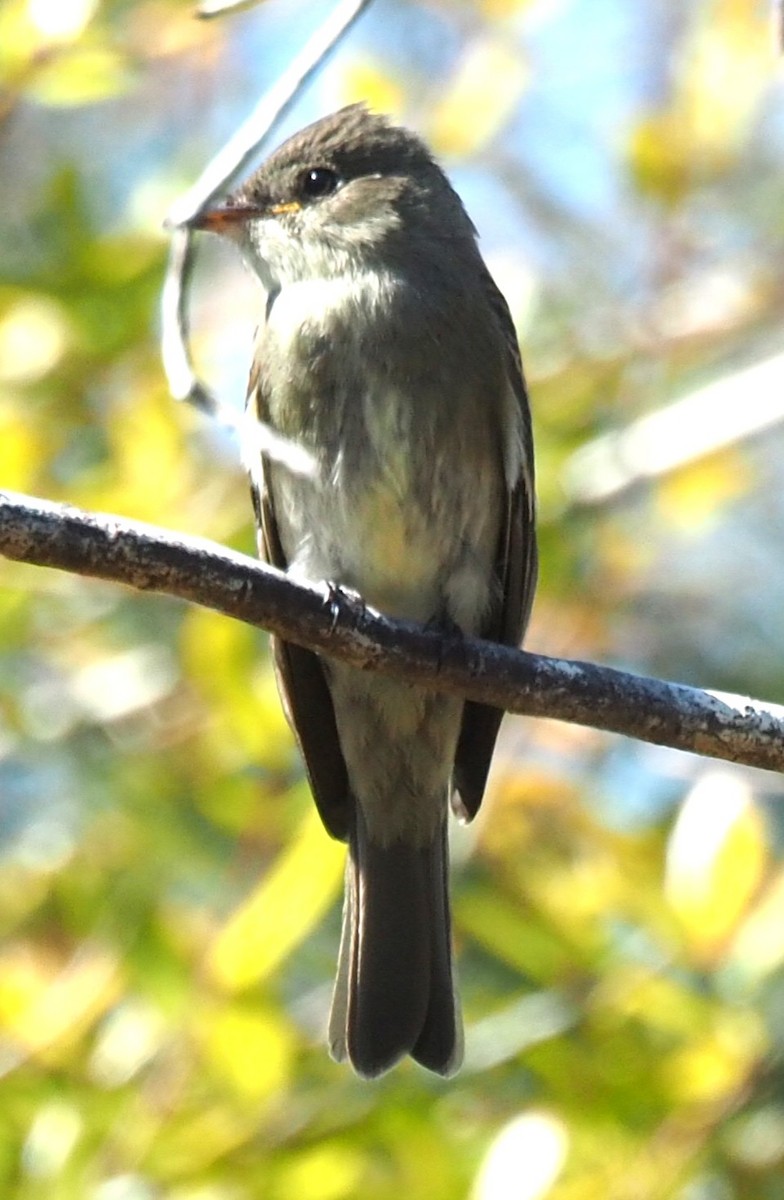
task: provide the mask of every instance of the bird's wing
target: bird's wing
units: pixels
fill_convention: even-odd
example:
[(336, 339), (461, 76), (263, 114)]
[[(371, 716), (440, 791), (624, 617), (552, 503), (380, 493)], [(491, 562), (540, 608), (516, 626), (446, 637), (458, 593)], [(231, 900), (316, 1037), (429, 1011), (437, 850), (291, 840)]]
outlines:
[[(499, 541), (495, 570), (502, 599), (491, 611), (481, 633), (484, 638), (512, 646), (519, 646), (529, 618), (537, 579), (533, 442), (530, 411), (516, 332), (506, 301), (487, 272), (485, 276), (486, 295), (503, 337), (506, 371), (516, 408), (516, 422), (521, 442), (521, 457), (516, 478), (507, 479), (506, 505)], [(454, 785), (460, 801), (456, 806), (461, 816), (472, 820), (480, 806), (503, 711), (467, 700), (455, 760)], [(506, 437), (517, 436), (507, 428)]]
[[(300, 746), (316, 805), (327, 831), (335, 838), (347, 840), (350, 826), (351, 800), (349, 794), (347, 770), (340, 746), (332, 701), (321, 660), (312, 652), (274, 637), (271, 641), (278, 684), (285, 712)], [(281, 544), (269, 479), (269, 464), (263, 458), (259, 467), (251, 472), (251, 486), (256, 517), (259, 554), (264, 561), (282, 570), (288, 566)], [(256, 365), (262, 358), (256, 353), (248, 387), (248, 416), (263, 421), (267, 420), (267, 407), (264, 394), (263, 374)]]

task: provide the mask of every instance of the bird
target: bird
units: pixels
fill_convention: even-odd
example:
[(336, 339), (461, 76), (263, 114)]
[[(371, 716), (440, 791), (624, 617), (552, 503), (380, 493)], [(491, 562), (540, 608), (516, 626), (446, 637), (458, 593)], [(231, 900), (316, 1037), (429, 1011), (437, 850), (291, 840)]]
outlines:
[[(192, 225), (233, 239), (267, 295), (254, 344), (246, 411), (249, 424), (272, 431), (272, 442), (248, 437), (246, 447), (261, 558), (297, 579), (358, 593), (364, 603), (388, 616), (419, 622), (450, 637), (475, 636), (518, 647), (528, 622), (537, 576), (532, 420), (518, 343), (509, 309), (481, 256), (476, 229), (441, 166), (418, 134), (356, 103), (313, 122), (280, 145), (238, 189), (194, 218)], [(451, 933), (447, 833), (449, 810), (469, 821), (480, 807), (502, 714), (499, 709), (360, 670), (275, 637), (273, 651), (281, 698), (299, 744), (317, 809), (328, 834), (348, 844), (342, 931), (328, 1033), (331, 1055), (367, 1079), (379, 1077), (407, 1055), (437, 1075), (452, 1076), (463, 1059), (463, 1036)]]

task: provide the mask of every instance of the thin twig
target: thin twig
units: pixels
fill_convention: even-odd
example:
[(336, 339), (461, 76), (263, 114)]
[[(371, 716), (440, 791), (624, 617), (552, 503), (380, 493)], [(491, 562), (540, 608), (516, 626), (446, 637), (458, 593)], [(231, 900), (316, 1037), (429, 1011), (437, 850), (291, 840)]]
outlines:
[(259, 5), (264, 0), (201, 0), (196, 9), (196, 16), (203, 19), (209, 19), (233, 14)]
[(252, 113), (211, 161), (191, 188), (172, 205), (165, 224), (175, 227), (187, 224), (222, 194), (234, 179), (245, 172), (252, 161), (257, 157), (262, 146), (291, 106), (364, 10), (372, 0), (340, 0), (331, 14), (327, 17), (286, 70), (261, 99)]
[(390, 620), (331, 588), (295, 585), (284, 573), (203, 540), (184, 538), (161, 529), (11, 493), (0, 493), (0, 552), (8, 558), (93, 576), (197, 603), (363, 669), (377, 670), (420, 686), (464, 696), (517, 713), (577, 723), (716, 758), (777, 771), (784, 771), (784, 709), (763, 702), (700, 690), (587, 663), (548, 658), (473, 639), (444, 636), (408, 622)]
[(186, 401), (229, 428), (236, 428), (237, 420), (232, 409), (222, 404), (197, 376), (194, 370), (189, 343), (188, 292), (193, 262), (193, 235), (189, 229), (177, 228), (172, 231), (168, 265), (162, 292), (162, 325), (161, 350), (164, 369), (172, 396), (177, 400)]
[(193, 368), (189, 345), (188, 288), (192, 258), (191, 232), (185, 226), (228, 188), (231, 182), (247, 169), (282, 118), (371, 0), (341, 0), (280, 78), (264, 95), (252, 113), (208, 165), (194, 185), (172, 205), (165, 223), (172, 231), (169, 259), (162, 297), (162, 357), (171, 392), (176, 399), (188, 402), (229, 426), (237, 424), (230, 409), (222, 404), (198, 378)]

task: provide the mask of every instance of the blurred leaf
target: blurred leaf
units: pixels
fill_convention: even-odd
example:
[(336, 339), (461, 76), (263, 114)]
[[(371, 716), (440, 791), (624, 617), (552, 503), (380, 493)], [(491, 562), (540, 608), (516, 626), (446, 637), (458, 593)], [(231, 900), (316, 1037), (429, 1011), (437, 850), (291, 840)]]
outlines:
[(684, 93), (686, 109), (698, 152), (717, 155), (727, 161), (747, 129), (764, 83), (764, 74), (760, 68), (767, 58), (770, 68), (774, 66), (775, 50), (764, 20), (760, 20), (751, 7), (740, 0), (715, 0), (704, 23), (699, 28), (699, 38), (694, 41), (690, 69), (684, 78)]
[(359, 1150), (343, 1144), (326, 1142), (319, 1146), (304, 1150), (278, 1169), (271, 1193), (275, 1200), (287, 1200), (294, 1195), (300, 1200), (345, 1200), (362, 1193), (360, 1186), (364, 1170), (364, 1165)]
[(314, 806), (302, 820), (297, 834), (254, 892), (221, 930), (209, 951), (208, 969), (218, 985), (230, 991), (238, 991), (265, 979), (307, 935), (324, 914), (337, 895), (345, 864), (345, 847), (327, 837)]
[(753, 987), (759, 984), (764, 977), (778, 970), (784, 963), (784, 871), (777, 869), (766, 882), (745, 920), (740, 923), (731, 945), (726, 966), (728, 973)]
[(533, 980), (539, 981), (571, 975), (574, 965), (570, 948), (563, 944), (558, 937), (530, 917), (516, 901), (506, 898), (489, 886), (473, 885), (463, 887), (456, 898), (454, 906), (456, 923), (461, 932), (468, 934), (499, 960)]
[(150, 1166), (155, 1175), (167, 1180), (188, 1179), (193, 1177), (239, 1149), (253, 1136), (256, 1123), (248, 1109), (240, 1110), (223, 1103), (212, 1102), (189, 1111), (184, 1111), (167, 1121), (149, 1156)]
[(500, 1129), (489, 1147), (476, 1178), (471, 1200), (536, 1200), (552, 1194), (551, 1189), (562, 1170), (567, 1156), (569, 1144), (568, 1132), (562, 1121), (554, 1114), (542, 1111), (528, 1111), (517, 1116)]
[(677, 1051), (666, 1057), (663, 1068), (676, 1104), (707, 1103), (723, 1102), (743, 1090), (749, 1076), (767, 1052), (767, 1042), (759, 1022), (751, 1012), (727, 1012), (716, 1017), (714, 1027), (695, 1037)]
[(0, 961), (0, 1020), (7, 1033), (24, 1053), (57, 1059), (67, 1052), (69, 1045), (113, 1002), (122, 987), (119, 961), (104, 947), (85, 944), (78, 955), (62, 968), (46, 954), (31, 947), (9, 947)]
[(38, 431), (32, 423), (25, 420), (19, 406), (10, 404), (7, 397), (5, 401), (0, 400), (0, 471), (2, 475), (3, 485), (13, 490), (30, 491), (34, 488), (43, 451), (42, 440), (38, 435)]
[(127, 64), (122, 55), (105, 46), (72, 46), (51, 55), (46, 63), (38, 69), (28, 91), (31, 98), (48, 106), (61, 106), (80, 105), (120, 94), (127, 88), (129, 80)]
[(765, 826), (745, 780), (735, 775), (715, 769), (707, 774), (691, 791), (680, 812), (669, 842), (665, 883), (666, 895), (678, 916), (691, 949), (698, 960), (707, 961), (722, 949), (746, 912), (761, 883), (768, 860)]
[(294, 745), (279, 699), (265, 643), (259, 632), (238, 622), (229, 622), (216, 613), (193, 608), (186, 615), (182, 626), (181, 651), (188, 677), (209, 707), (209, 726), (204, 729), (205, 745), (213, 762), (222, 764), (222, 770), (232, 770), (251, 761), (269, 771), (287, 776), (296, 765)]
[(293, 1038), (280, 1013), (233, 1004), (222, 1008), (203, 1008), (198, 1012), (196, 1021), (198, 1034), (212, 1069), (230, 1084), (243, 1101), (256, 1103), (273, 1096), (288, 1084), (293, 1064)]
[(455, 74), (430, 120), (428, 135), (443, 155), (461, 156), (474, 153), (486, 145), (512, 113), (527, 83), (528, 73), (520, 52), (505, 39), (489, 35), (475, 41), (466, 52)]
[(363, 102), (374, 111), (393, 115), (401, 112), (404, 105), (404, 93), (397, 81), (378, 64), (364, 57), (351, 63), (344, 76), (342, 86), (344, 104)]
[(629, 146), (629, 161), (635, 184), (640, 190), (660, 200), (663, 204), (674, 207), (684, 199), (701, 164), (694, 161), (689, 134), (680, 114), (665, 112), (651, 115), (638, 123), (631, 136)]
[(0, 382), (22, 384), (34, 382), (52, 371), (61, 361), (72, 339), (66, 312), (62, 306), (45, 297), (20, 296), (15, 302), (11, 302), (0, 318)]
[(657, 500), (663, 517), (673, 526), (685, 532), (696, 533), (709, 522), (718, 522), (722, 506), (739, 497), (753, 485), (753, 478), (742, 453), (737, 450), (730, 450), (722, 454), (710, 456), (699, 460), (665, 478), (657, 488)]

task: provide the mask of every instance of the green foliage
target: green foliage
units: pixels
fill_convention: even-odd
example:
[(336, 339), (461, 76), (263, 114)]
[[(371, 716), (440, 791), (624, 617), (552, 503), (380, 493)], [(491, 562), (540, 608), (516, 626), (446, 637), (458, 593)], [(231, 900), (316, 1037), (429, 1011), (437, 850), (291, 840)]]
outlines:
[[(447, 1084), (407, 1064), (370, 1086), (328, 1060), (323, 1031), (337, 946), (342, 852), (320, 829), (279, 704), (263, 636), (214, 614), (82, 579), (3, 564), (0, 620), (0, 1194), (12, 1200), (377, 1200), (506, 1200), (783, 1200), (784, 1148), (781, 1054), (784, 881), (778, 783), (543, 722), (508, 723), (489, 799), (475, 827), (455, 832), (454, 911), (467, 1030), (466, 1068)], [(526, 214), (542, 267), (521, 269), (511, 243), (503, 281), (520, 324), (537, 423), (543, 570), (530, 646), (758, 692), (781, 692), (780, 651), (758, 633), (782, 620), (774, 602), (764, 609), (742, 554), (752, 527), (764, 548), (776, 535), (770, 461), (738, 442), (594, 504), (569, 489), (579, 449), (759, 353), (780, 326), (781, 204), (772, 205), (775, 152), (762, 136), (769, 73), (764, 16), (743, 0), (689, 0), (673, 29), (658, 100), (615, 119), (613, 167), (622, 181), (627, 229), (655, 247), (634, 290), (631, 244), (577, 212), (567, 218), (518, 153), (509, 125), (541, 70), (534, 53), (536, 4), (513, 0), (388, 11), (391, 27), (417, 13), (464, 46), (435, 81), (414, 63), (422, 47), (396, 29), (410, 73), (358, 41), (339, 71), (340, 101), (363, 96), (415, 119), (445, 156), (476, 156)], [(166, 395), (154, 330), (166, 245), (159, 227), (169, 199), (210, 152), (190, 119), (218, 108), (243, 54), (231, 20), (200, 26), (183, 5), (157, 0), (99, 5), (9, 2), (0, 13), (0, 485), (123, 514), (251, 549), (251, 509), (234, 447)], [(205, 362), (221, 357), (211, 328), (232, 302), (229, 286), (198, 327)], [(175, 121), (183, 93), (189, 121)], [(708, 555), (701, 576), (685, 570)], [(728, 609), (728, 592), (750, 606)]]

